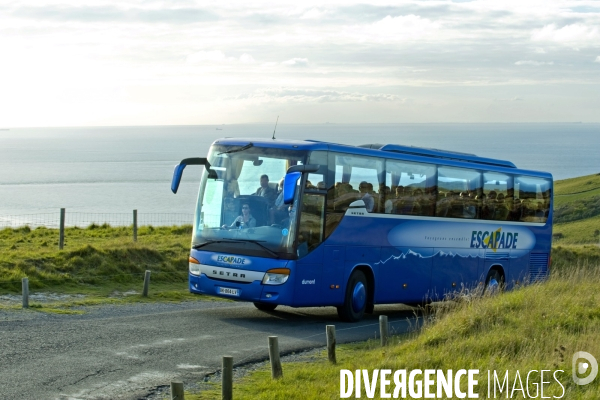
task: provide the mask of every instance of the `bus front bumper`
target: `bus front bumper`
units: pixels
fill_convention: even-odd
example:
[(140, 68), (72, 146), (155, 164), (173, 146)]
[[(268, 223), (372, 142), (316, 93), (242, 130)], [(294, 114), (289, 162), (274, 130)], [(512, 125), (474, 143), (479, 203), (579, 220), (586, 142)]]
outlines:
[(281, 285), (263, 285), (259, 279), (248, 283), (244, 283), (210, 278), (203, 273), (199, 275), (189, 274), (189, 289), (191, 293), (208, 295), (231, 299), (232, 300), (254, 302), (268, 303), (282, 305), (292, 305), (292, 295), (291, 290), (292, 286), (285, 283)]

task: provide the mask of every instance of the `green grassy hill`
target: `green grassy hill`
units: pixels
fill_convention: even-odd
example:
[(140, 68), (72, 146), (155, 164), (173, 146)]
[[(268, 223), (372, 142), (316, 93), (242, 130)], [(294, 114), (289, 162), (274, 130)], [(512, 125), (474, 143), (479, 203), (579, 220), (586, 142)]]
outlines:
[[(138, 230), (138, 242), (133, 243), (131, 227), (116, 227), (92, 225), (86, 229), (68, 228), (65, 233), (65, 250), (58, 250), (58, 230), (42, 228), (32, 229), (27, 227), (16, 229), (0, 229), (0, 282), (0, 294), (21, 294), (21, 278), (28, 277), (30, 292), (47, 292), (84, 295), (86, 299), (59, 303), (55, 307), (125, 300), (124, 296), (117, 296), (123, 293), (141, 292), (145, 270), (151, 270), (151, 291), (154, 299), (179, 300), (186, 298), (200, 299), (188, 293), (187, 286), (188, 266), (191, 226), (177, 227), (143, 227)], [(139, 296), (127, 296), (126, 301), (141, 301)]]
[(554, 245), (600, 243), (600, 174), (586, 176), (563, 180), (555, 182), (554, 209)]

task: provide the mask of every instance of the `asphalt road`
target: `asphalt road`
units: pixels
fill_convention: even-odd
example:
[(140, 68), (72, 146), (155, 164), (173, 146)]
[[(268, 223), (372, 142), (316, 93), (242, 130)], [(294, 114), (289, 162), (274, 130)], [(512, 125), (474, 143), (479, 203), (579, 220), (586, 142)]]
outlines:
[(376, 337), (378, 330), (378, 317), (382, 314), (388, 315), (392, 332), (404, 332), (415, 322), (413, 313), (400, 306), (375, 307), (375, 314), (368, 315), (359, 323), (344, 323), (339, 320), (334, 307), (297, 309), (282, 307), (273, 312), (267, 313), (256, 310), (251, 303), (202, 302), (198, 301), (178, 304), (142, 304), (88, 308), (84, 315), (52, 315), (29, 310), (0, 313), (0, 399), (143, 399), (160, 386), (169, 385), (171, 380), (198, 382), (207, 374), (219, 370), (223, 354), (233, 356), (235, 365), (268, 359), (267, 336), (278, 335), (280, 350), (284, 353), (326, 345), (325, 325), (335, 324), (338, 344)]

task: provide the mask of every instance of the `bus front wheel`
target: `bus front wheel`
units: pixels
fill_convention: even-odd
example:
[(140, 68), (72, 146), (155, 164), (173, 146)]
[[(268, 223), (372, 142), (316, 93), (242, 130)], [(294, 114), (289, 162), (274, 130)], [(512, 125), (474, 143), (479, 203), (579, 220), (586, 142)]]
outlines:
[(254, 306), (259, 310), (264, 311), (273, 311), (276, 309), (277, 305), (277, 304), (264, 303), (260, 302), (253, 302)]
[(338, 315), (343, 321), (352, 322), (357, 322), (362, 318), (367, 305), (368, 293), (367, 294), (368, 289), (366, 277), (362, 271), (356, 270), (351, 274), (346, 290), (344, 304), (341, 306), (337, 307)]

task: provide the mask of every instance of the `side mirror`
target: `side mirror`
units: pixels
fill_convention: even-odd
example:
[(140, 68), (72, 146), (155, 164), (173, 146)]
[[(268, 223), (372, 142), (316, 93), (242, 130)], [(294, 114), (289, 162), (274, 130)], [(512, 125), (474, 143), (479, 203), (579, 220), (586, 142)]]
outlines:
[(188, 158), (183, 160), (175, 167), (172, 180), (171, 189), (173, 193), (177, 193), (178, 188), (182, 177), (183, 171), (187, 165), (204, 165), (209, 173), (208, 177), (212, 179), (217, 179), (218, 177), (216, 171), (212, 170), (210, 164), (206, 158)]
[(298, 181), (301, 177), (301, 172), (292, 172), (286, 174), (284, 178), (283, 189), (283, 196), (284, 204), (290, 204), (293, 202)]
[(308, 164), (304, 165), (295, 165), (288, 168), (287, 173), (289, 174), (293, 172), (305, 172), (312, 173), (317, 172), (320, 168), (321, 166), (317, 164)]

